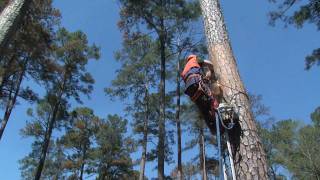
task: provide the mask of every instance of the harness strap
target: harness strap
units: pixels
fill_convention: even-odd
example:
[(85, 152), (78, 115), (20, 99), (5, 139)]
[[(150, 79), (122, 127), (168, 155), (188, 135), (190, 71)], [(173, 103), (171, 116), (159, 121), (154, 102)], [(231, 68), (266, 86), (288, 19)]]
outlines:
[(191, 100), (195, 102), (199, 97), (205, 94), (201, 84), (203, 83), (199, 82), (198, 84), (198, 88), (194, 95), (191, 97)]

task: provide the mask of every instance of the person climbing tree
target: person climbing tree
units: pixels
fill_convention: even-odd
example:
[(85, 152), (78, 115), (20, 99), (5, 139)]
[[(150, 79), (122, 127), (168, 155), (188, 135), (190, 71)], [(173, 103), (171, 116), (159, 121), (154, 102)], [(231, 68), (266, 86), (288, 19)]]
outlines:
[(185, 83), (185, 92), (191, 99), (196, 104), (203, 115), (206, 123), (210, 130), (212, 134), (215, 134), (215, 110), (219, 104), (216, 94), (211, 91), (211, 83), (210, 81), (213, 74), (212, 72), (212, 66), (211, 62), (207, 60), (203, 60), (195, 55), (189, 55), (186, 60), (186, 64), (183, 71), (181, 75)]

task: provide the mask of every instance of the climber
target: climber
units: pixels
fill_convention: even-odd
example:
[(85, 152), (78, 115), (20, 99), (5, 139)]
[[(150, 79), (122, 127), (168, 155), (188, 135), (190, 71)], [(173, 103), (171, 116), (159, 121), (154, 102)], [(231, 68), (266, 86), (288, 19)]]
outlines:
[(215, 95), (211, 90), (212, 67), (212, 63), (207, 60), (202, 60), (195, 55), (191, 55), (185, 60), (187, 61), (183, 71), (181, 75), (185, 83), (185, 92), (198, 107), (204, 117), (206, 123), (210, 130), (214, 134), (215, 132), (215, 110), (219, 104), (217, 99)]

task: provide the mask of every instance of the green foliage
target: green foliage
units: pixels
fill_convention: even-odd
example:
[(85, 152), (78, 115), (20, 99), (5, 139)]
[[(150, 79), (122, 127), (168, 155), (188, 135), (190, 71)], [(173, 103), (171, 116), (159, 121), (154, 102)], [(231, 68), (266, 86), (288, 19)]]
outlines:
[[(316, 25), (317, 29), (320, 30), (320, 4), (319, 0), (308, 0), (303, 2), (303, 5), (300, 5), (300, 7), (297, 7), (297, 4), (301, 1), (293, 0), (268, 0), (270, 1), (277, 4), (277, 8), (276, 10), (269, 13), (270, 23), (271, 25), (275, 25), (275, 22), (278, 20), (284, 21), (286, 25), (293, 25), (298, 28), (302, 28), (304, 24), (308, 23)], [(320, 65), (320, 50), (318, 49), (314, 49), (316, 50), (313, 50), (312, 54), (307, 56), (305, 60), (305, 67), (308, 71), (312, 66), (316, 65)]]
[(106, 120), (101, 121), (99, 125), (99, 129), (95, 136), (97, 147), (94, 148), (92, 155), (92, 160), (89, 165), (92, 170), (98, 174), (97, 179), (127, 179), (134, 178), (134, 172), (132, 169), (132, 161), (130, 157), (132, 140), (131, 138), (125, 136), (126, 131), (127, 121), (116, 115), (109, 115)]
[(167, 37), (172, 37), (172, 32), (174, 32), (177, 28), (179, 26), (185, 27), (185, 29), (189, 29), (185, 25), (189, 22), (198, 18), (200, 14), (200, 9), (199, 5), (197, 1), (184, 1), (180, 0), (168, 1), (152, 1), (144, 0), (140, 1), (130, 0), (119, 0), (122, 6), (121, 13), (120, 11), (121, 20), (118, 24), (120, 29), (124, 30), (128, 33), (131, 33), (130, 28), (132, 28), (136, 25), (141, 23), (146, 25), (148, 29), (157, 31), (157, 33), (165, 33), (163, 32), (159, 32), (164, 30), (163, 27), (165, 27), (167, 32)]
[[(32, 144), (32, 149), (30, 153), (20, 161), (21, 168), (21, 174), (24, 179), (33, 179), (36, 168), (39, 161), (40, 153), (42, 148), (43, 140), (45, 137), (46, 132), (49, 125), (49, 121), (51, 114), (52, 106), (48, 103), (48, 99), (44, 99), (39, 102), (37, 108), (36, 106), (35, 112), (31, 109), (28, 110), (28, 114), (32, 120), (27, 121), (26, 125), (21, 131), (21, 136), (26, 137), (33, 138), (34, 140)], [(56, 145), (54, 141), (52, 141), (48, 151), (48, 155), (45, 167), (49, 167), (43, 171), (43, 177), (46, 177), (46, 174), (50, 174), (50, 171), (54, 171), (54, 169), (58, 169), (59, 172), (60, 165), (56, 165), (57, 163), (61, 163), (61, 161), (56, 161), (55, 158), (60, 158), (59, 149), (54, 148), (61, 148), (60, 146)], [(64, 109), (66, 108), (61, 108), (56, 119), (55, 128), (59, 128), (64, 124), (63, 120), (68, 116)], [(60, 174), (56, 172), (57, 175)]]
[(292, 120), (288, 120), (280, 121), (274, 124), (271, 129), (263, 129), (262, 133), (263, 141), (264, 145), (267, 150), (268, 163), (272, 167), (272, 171), (273, 177), (276, 177), (276, 167), (280, 166), (284, 167), (288, 169), (294, 179), (317, 179), (320, 177), (319, 168), (320, 159), (317, 153), (320, 151), (319, 144), (320, 134), (318, 130), (319, 108), (317, 108), (311, 115), (313, 123), (309, 125), (303, 125), (296, 121)]
[(133, 43), (140, 38), (146, 35), (150, 35), (154, 39), (157, 44), (156, 53), (160, 60), (159, 63), (159, 77), (160, 81), (159, 86), (159, 103), (158, 136), (157, 151), (151, 150), (157, 153), (158, 159), (158, 172), (159, 178), (164, 178), (164, 166), (166, 146), (166, 134), (170, 134), (170, 131), (166, 132), (166, 112), (168, 108), (166, 102), (166, 91), (165, 86), (167, 78), (171, 76), (170, 71), (165, 71), (173, 57), (171, 55), (178, 52), (174, 52), (173, 43), (178, 34), (188, 31), (190, 23), (191, 22), (198, 19), (200, 15), (200, 10), (198, 1), (181, 1), (183, 0), (165, 1), (159, 0), (153, 1), (143, 0), (139, 1), (133, 0), (119, 0), (120, 4), (120, 20), (118, 25), (123, 34), (125, 40)]
[(20, 26), (10, 42), (8, 48), (3, 51), (0, 61), (0, 94), (1, 100), (6, 102), (15, 95), (10, 95), (9, 91), (14, 91), (18, 88), (20, 88), (20, 92), (18, 92), (20, 97), (24, 99), (34, 101), (35, 97), (32, 89), (28, 87), (21, 89), (20, 84), (16, 85), (21, 74), (23, 77), (28, 77), (39, 83), (43, 78), (49, 69), (46, 69), (48, 61), (49, 51), (51, 51), (50, 46), (53, 36), (53, 28), (59, 23), (60, 15), (59, 11), (57, 9), (53, 8), (50, 0), (44, 1), (34, 0), (23, 18)]
[(64, 164), (67, 172), (70, 172), (70, 177), (74, 177), (77, 178), (82, 179), (85, 173), (89, 174), (91, 173), (87, 166), (90, 156), (93, 150), (94, 136), (98, 130), (100, 119), (94, 115), (93, 110), (86, 108), (77, 108), (71, 112), (70, 115), (71, 116), (65, 126), (66, 130), (60, 141), (64, 149), (63, 150), (65, 153), (67, 159)]
[[(39, 107), (35, 116), (30, 109), (28, 113), (34, 117), (32, 122), (27, 124), (26, 128), (23, 130), (23, 134), (27, 136), (31, 136), (35, 137), (35, 142), (40, 145), (36, 151), (41, 151), (40, 157), (37, 169), (36, 176), (43, 175), (42, 170), (46, 168), (46, 154), (49, 154), (50, 146), (52, 140), (51, 135), (56, 128), (60, 127), (59, 120), (66, 120), (68, 114), (66, 113), (68, 109), (70, 99), (72, 98), (81, 103), (80, 94), (89, 95), (92, 90), (94, 81), (90, 74), (86, 70), (86, 66), (89, 60), (93, 58), (99, 58), (99, 49), (94, 45), (89, 47), (87, 39), (85, 34), (79, 31), (72, 33), (63, 28), (57, 31), (55, 39), (51, 45), (50, 59), (48, 64), (51, 71), (46, 75), (47, 81), (44, 82), (46, 88), (47, 94), (43, 101), (39, 103)], [(34, 134), (35, 131), (38, 134)]]
[(112, 82), (110, 87), (105, 89), (105, 92), (111, 97), (118, 97), (121, 99), (125, 99), (132, 96), (134, 101), (138, 101), (142, 102), (144, 98), (143, 94), (145, 93), (146, 89), (154, 88), (158, 79), (158, 62), (157, 58), (159, 57), (156, 53), (156, 43), (148, 36), (142, 36), (132, 44), (130, 41), (125, 41), (123, 44), (123, 49), (115, 53), (115, 57), (117, 61), (121, 63), (121, 68), (117, 72), (117, 76)]
[(86, 36), (83, 32), (79, 31), (71, 33), (63, 28), (58, 30), (56, 40), (53, 46), (54, 52), (53, 57), (53, 61), (56, 67), (56, 71), (51, 76), (50, 80), (46, 85), (51, 92), (56, 93), (57, 97), (64, 95), (65, 98), (73, 98), (77, 101), (81, 103), (80, 97), (80, 93), (88, 95), (92, 92), (94, 80), (89, 72), (86, 71), (86, 66), (89, 60), (95, 59), (99, 59), (99, 49), (96, 45), (89, 46), (88, 41)]
[[(42, 174), (42, 178), (47, 179), (62, 179), (66, 178), (73, 179), (82, 179), (88, 176), (95, 176), (99, 179), (127, 179), (130, 177), (137, 177), (137, 173), (132, 168), (132, 162), (130, 155), (134, 148), (134, 142), (130, 137), (126, 137), (127, 129), (127, 121), (116, 115), (109, 115), (106, 119), (102, 119), (96, 116), (91, 109), (84, 107), (77, 108), (68, 113), (65, 112), (61, 113), (54, 127), (64, 131), (56, 133), (56, 137), (51, 138), (51, 140)], [(49, 123), (47, 120), (51, 114), (51, 108), (46, 99), (42, 100), (38, 105), (35, 112), (31, 109), (28, 110), (28, 115), (32, 118), (27, 123), (26, 127), (20, 131), (23, 137), (33, 137), (32, 151), (20, 161), (21, 176), (25, 179), (33, 179), (36, 168), (38, 165), (39, 159), (43, 144), (43, 140)]]

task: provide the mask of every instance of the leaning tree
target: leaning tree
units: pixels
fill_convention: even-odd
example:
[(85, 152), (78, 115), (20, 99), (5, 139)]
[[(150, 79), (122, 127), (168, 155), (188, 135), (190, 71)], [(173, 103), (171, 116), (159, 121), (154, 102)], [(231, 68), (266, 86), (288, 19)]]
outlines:
[(21, 17), (25, 12), (26, 9), (32, 0), (11, 0), (5, 8), (1, 13), (0, 18), (0, 53), (3, 48), (4, 48), (8, 41), (10, 36), (14, 31)]

